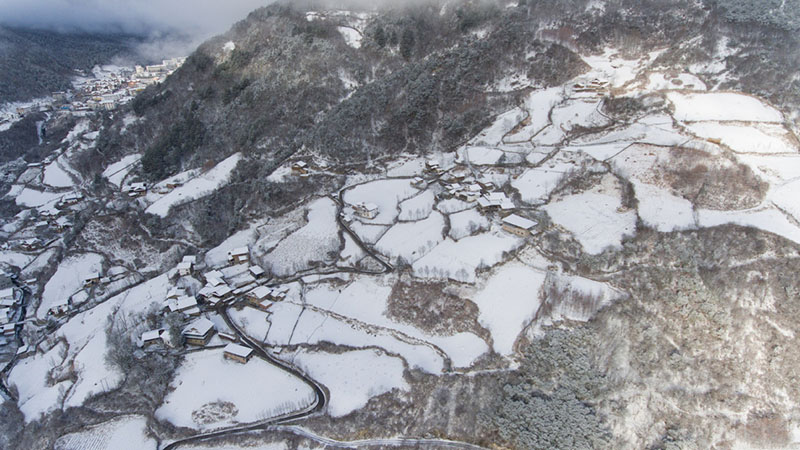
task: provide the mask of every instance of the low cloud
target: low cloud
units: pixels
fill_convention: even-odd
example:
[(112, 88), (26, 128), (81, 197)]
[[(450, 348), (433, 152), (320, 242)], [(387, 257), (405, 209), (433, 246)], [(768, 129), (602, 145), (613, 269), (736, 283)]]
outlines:
[[(0, 5), (0, 24), (20, 27), (42, 29), (64, 32), (79, 31), (135, 34), (152, 38), (153, 46), (159, 46), (172, 53), (185, 53), (207, 38), (225, 31), (235, 22), (244, 18), (249, 12), (271, 2), (266, 0), (1, 0)], [(160, 42), (164, 36), (179, 37), (170, 42)]]

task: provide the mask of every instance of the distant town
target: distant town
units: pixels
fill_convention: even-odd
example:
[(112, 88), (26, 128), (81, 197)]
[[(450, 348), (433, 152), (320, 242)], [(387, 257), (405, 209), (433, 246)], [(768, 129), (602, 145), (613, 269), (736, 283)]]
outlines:
[(185, 57), (164, 59), (160, 64), (130, 67), (109, 65), (95, 68), (91, 73), (77, 73), (73, 91), (53, 92), (50, 96), (0, 110), (0, 127), (7, 126), (28, 114), (35, 112), (61, 111), (82, 114), (92, 111), (111, 110), (131, 100), (135, 95), (144, 90), (147, 86), (161, 82), (184, 63)]

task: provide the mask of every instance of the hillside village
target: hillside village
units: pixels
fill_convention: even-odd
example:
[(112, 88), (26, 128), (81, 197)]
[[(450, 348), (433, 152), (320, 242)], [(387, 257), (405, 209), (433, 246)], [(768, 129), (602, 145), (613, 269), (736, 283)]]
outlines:
[(84, 115), (92, 111), (109, 111), (127, 103), (147, 86), (160, 83), (181, 66), (186, 58), (180, 57), (164, 60), (159, 64), (132, 67), (110, 66), (97, 67), (89, 74), (84, 73), (76, 74), (73, 90), (65, 92), (53, 92), (49, 97), (25, 103), (16, 104), (6, 108), (0, 108), (0, 130), (5, 129), (25, 115), (36, 112), (54, 112)]
[[(763, 255), (738, 259), (758, 292), (740, 288), (736, 305), (717, 308), (706, 299), (695, 309), (684, 292), (703, 290), (682, 275), (665, 281), (664, 295), (676, 295), (675, 304), (656, 305), (631, 293), (649, 281), (646, 270), (684, 269), (690, 260), (659, 262), (648, 246), (659, 234), (689, 240), (692, 234), (717, 229), (728, 235), (757, 229), (779, 242), (800, 243), (800, 209), (796, 196), (800, 143), (781, 112), (761, 98), (707, 87), (698, 74), (660, 70), (656, 52), (629, 60), (611, 47), (602, 54), (582, 56), (588, 71), (560, 86), (544, 89), (514, 72), (485, 90), (519, 90), (521, 101), (454, 151), (400, 155), (358, 168), (341, 168), (305, 148), (284, 159), (267, 181), (309, 188), (303, 203), (254, 219), (212, 248), (203, 248), (188, 224), (182, 234), (159, 238), (148, 230), (229, 185), (236, 171), (253, 156), (242, 151), (154, 182), (141, 171), (142, 154), (132, 150), (90, 181), (74, 167), (75, 158), (96, 143), (99, 132), (80, 120), (58, 151), (24, 168), (5, 198), (21, 211), (2, 224), (0, 299), (0, 392), (18, 406), (24, 425), (73, 408), (104, 410), (91, 427), (76, 427), (55, 440), (55, 448), (70, 448), (71, 443), (131, 435), (147, 449), (196, 444), (198, 438), (232, 437), (257, 427), (317, 445), (365, 443), (472, 448), (494, 446), (480, 434), (488, 425), (477, 415), (464, 419), (463, 408), (480, 408), (513, 391), (511, 373), (531, 362), (529, 346), (554, 358), (551, 378), (565, 377), (559, 357), (584, 350), (625, 362), (597, 376), (587, 357), (576, 385), (586, 386), (587, 397), (570, 396), (559, 418), (575, 414), (590, 423), (608, 417), (597, 443), (613, 434), (620, 447), (640, 448), (662, 435), (663, 417), (680, 403), (682, 416), (710, 425), (706, 442), (729, 443), (741, 438), (717, 423), (734, 423), (767, 404), (790, 411), (799, 388), (787, 378), (775, 387), (737, 381), (732, 401), (722, 389), (688, 394), (674, 387), (685, 377), (717, 386), (731, 383), (729, 366), (741, 362), (740, 342), (713, 347), (725, 364), (695, 368), (688, 362), (695, 341), (685, 328), (707, 329), (711, 341), (738, 325), (722, 322), (730, 311), (747, 318), (749, 340), (763, 339), (765, 352), (793, 344), (795, 311), (774, 299), (783, 294), (768, 285)], [(78, 112), (110, 108), (128, 101), (141, 86), (159, 81), (183, 62), (176, 59), (89, 82), (57, 107)], [(146, 366), (154, 381), (141, 403), (131, 406), (128, 372)], [(548, 332), (579, 329), (597, 318), (581, 348), (550, 340)], [(107, 228), (125, 211), (138, 222), (114, 225), (131, 234), (109, 238)], [(719, 393), (727, 409), (711, 418), (701, 404)], [(639, 101), (627, 117), (615, 116), (612, 105), (621, 98)], [(388, 414), (438, 418), (410, 425), (382, 419)], [(591, 387), (611, 380), (618, 384), (617, 397)], [(321, 176), (340, 181), (335, 189), (317, 188)], [(642, 418), (641, 398), (651, 399), (655, 412)], [(478, 381), (501, 381), (498, 391), (483, 390)], [(142, 252), (121, 244), (124, 239), (141, 239)], [(555, 389), (536, 402), (561, 402)], [(639, 356), (652, 360), (646, 371), (637, 366)], [(613, 340), (625, 332), (632, 339), (625, 346)], [(636, 322), (649, 313), (664, 321)]]

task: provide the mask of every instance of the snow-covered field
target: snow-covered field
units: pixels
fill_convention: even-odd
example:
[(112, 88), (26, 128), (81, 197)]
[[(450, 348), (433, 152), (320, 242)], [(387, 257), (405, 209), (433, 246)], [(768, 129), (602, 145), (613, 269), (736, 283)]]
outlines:
[(636, 211), (621, 211), (621, 202), (619, 196), (593, 192), (584, 193), (568, 196), (550, 203), (544, 207), (554, 222), (571, 232), (582, 245), (587, 253), (594, 254), (601, 253), (606, 247), (619, 247), (624, 236), (635, 234)]
[(209, 195), (228, 182), (231, 174), (242, 157), (241, 153), (237, 153), (224, 160), (208, 171), (192, 179), (185, 184), (176, 188), (153, 203), (146, 210), (147, 213), (154, 214), (162, 217), (166, 217), (172, 207)]
[(485, 285), (473, 299), (480, 309), (479, 322), (492, 333), (494, 351), (502, 355), (509, 355), (513, 353), (515, 341), (524, 328), (533, 318), (541, 303), (540, 294), (540, 289), (545, 279), (545, 274), (518, 263), (510, 263), (496, 269)]
[(415, 262), (412, 267), (415, 276), (423, 278), (444, 279), (451, 279), (456, 281), (472, 283), (476, 278), (476, 270), (481, 267), (491, 267), (501, 261), (504, 253), (511, 252), (522, 246), (523, 241), (518, 237), (496, 230), (490, 232), (467, 237), (457, 241), (446, 239), (425, 256)]
[[(412, 325), (398, 322), (391, 319), (386, 315), (388, 298), (391, 291), (390, 286), (385, 285), (374, 277), (367, 278), (361, 277), (344, 288), (339, 287), (334, 290), (324, 284), (306, 293), (306, 301), (323, 311), (329, 311), (341, 316), (358, 320), (359, 322), (383, 328), (389, 330), (395, 330), (420, 342), (429, 342), (444, 350), (452, 360), (456, 367), (468, 367), (482, 354), (486, 351), (486, 345), (480, 338), (470, 333), (461, 333), (449, 336), (436, 336), (426, 333)], [(384, 281), (384, 283), (394, 281), (392, 277)], [(453, 355), (449, 354), (445, 348), (453, 350)]]
[(157, 442), (149, 433), (146, 417), (141, 416), (122, 416), (100, 424), (83, 431), (67, 434), (59, 438), (53, 446), (54, 450), (156, 450), (158, 446)]
[(395, 389), (406, 391), (409, 387), (403, 376), (405, 368), (402, 360), (374, 349), (349, 351), (339, 354), (332, 354), (320, 352), (301, 352), (293, 356), (293, 361), (312, 377), (317, 380), (329, 389), (330, 396), (327, 412), (334, 417), (344, 416), (363, 407), (372, 398)]
[(174, 425), (197, 429), (213, 429), (235, 424), (255, 422), (306, 407), (314, 401), (314, 391), (299, 379), (273, 365), (255, 357), (246, 364), (224, 359), (222, 348), (187, 354), (171, 385), (175, 389), (168, 394), (163, 403), (155, 412), (156, 418), (168, 421)]
[(574, 165), (567, 162), (562, 162), (546, 167), (534, 168), (526, 170), (520, 177), (512, 181), (511, 185), (518, 190), (522, 198), (523, 202), (530, 204), (539, 204), (545, 201), (553, 190), (557, 187), (559, 180), (568, 175), (570, 171), (574, 169)]
[(401, 259), (407, 262), (412, 263), (422, 257), (443, 240), (444, 217), (440, 213), (436, 212), (430, 214), (429, 218), (413, 222), (399, 223), (390, 228), (375, 244), (375, 248), (381, 253), (394, 259)]
[(400, 213), (398, 217), (399, 221), (411, 221), (424, 219), (429, 216), (433, 209), (435, 201), (435, 194), (430, 190), (426, 190), (411, 198), (400, 203)]
[(449, 217), (451, 227), (449, 232), (449, 236), (456, 241), (462, 238), (477, 232), (488, 230), (490, 224), (487, 218), (474, 209), (470, 209), (460, 212), (451, 214)]
[(132, 154), (124, 157), (119, 161), (108, 166), (104, 171), (102, 175), (107, 178), (110, 183), (116, 186), (120, 186), (123, 180), (134, 166), (141, 158), (142, 154)]
[(378, 215), (373, 219), (358, 219), (367, 223), (389, 225), (393, 224), (398, 215), (398, 203), (415, 195), (419, 190), (410, 185), (410, 179), (387, 179), (385, 180), (379, 180), (358, 185), (346, 191), (344, 195), (344, 201), (351, 205), (359, 203), (372, 203), (378, 206), (379, 210)]
[(748, 126), (739, 124), (735, 125), (715, 122), (699, 122), (687, 124), (687, 129), (699, 137), (718, 140), (738, 153), (761, 153), (766, 154), (797, 153), (796, 139), (782, 125), (772, 124), (763, 124)]
[(671, 92), (666, 95), (676, 110), (673, 115), (677, 120), (690, 122), (695, 121), (734, 121), (773, 122), (778, 123), (783, 122), (783, 116), (779, 111), (756, 98), (745, 94), (721, 92), (699, 93), (686, 93)]
[(313, 262), (327, 259), (327, 253), (339, 251), (340, 242), (337, 225), (335, 220), (337, 208), (334, 202), (328, 198), (322, 198), (312, 202), (308, 207), (308, 223), (284, 239), (263, 258), (265, 269), (270, 268), (276, 275), (285, 276), (309, 268)]
[(83, 288), (84, 281), (90, 274), (101, 271), (104, 258), (101, 254), (88, 253), (67, 258), (61, 263), (55, 273), (45, 285), (41, 302), (37, 311), (37, 317), (41, 319), (46, 318), (48, 310), (52, 307), (61, 304), (65, 304), (70, 296)]

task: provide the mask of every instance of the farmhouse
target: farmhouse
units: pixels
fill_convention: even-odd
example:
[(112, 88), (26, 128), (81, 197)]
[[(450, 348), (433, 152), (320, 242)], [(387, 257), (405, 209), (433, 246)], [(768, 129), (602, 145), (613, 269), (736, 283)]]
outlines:
[(98, 271), (87, 276), (84, 280), (84, 287), (88, 288), (89, 287), (97, 285), (99, 283), (102, 276)]
[(252, 358), (253, 354), (253, 350), (248, 347), (234, 343), (229, 343), (224, 349), (223, 353), (225, 358), (233, 360), (243, 364), (245, 364)]
[(167, 300), (173, 299), (177, 299), (186, 295), (185, 289), (183, 288), (178, 287), (175, 287), (171, 288), (166, 297)]
[(534, 227), (537, 225), (537, 222), (526, 219), (514, 214), (511, 214), (503, 219), (503, 229), (507, 231), (522, 237), (530, 236)]
[(126, 191), (129, 197), (133, 198), (138, 197), (144, 196), (147, 192), (147, 184), (143, 182), (135, 182), (137, 183), (132, 183), (128, 186)]
[(15, 332), (15, 324), (11, 323), (2, 326), (2, 335), (5, 336), (14, 336)]
[(154, 345), (164, 344), (164, 338), (165, 329), (160, 329), (152, 330), (142, 333), (141, 338), (142, 344), (144, 348), (147, 348)]
[(265, 271), (260, 266), (254, 265), (249, 268), (249, 270), (250, 274), (254, 277), (256, 278), (260, 278), (264, 276), (265, 275)]
[(187, 345), (205, 346), (214, 334), (214, 326), (212, 322), (205, 318), (200, 318), (188, 325), (182, 332), (182, 334)]
[(221, 271), (215, 270), (204, 273), (204, 277), (207, 283), (213, 286), (216, 286), (224, 283), (223, 279), (224, 277)]
[(303, 161), (298, 161), (292, 165), (292, 172), (297, 175), (305, 175), (309, 173), (309, 168), (307, 163)]
[(478, 206), (480, 210), (485, 211), (499, 210), (504, 211), (509, 211), (514, 209), (515, 207), (512, 201), (502, 192), (492, 192), (492, 193), (485, 195), (478, 200)]
[(236, 248), (228, 252), (228, 259), (231, 263), (236, 264), (241, 264), (249, 262), (249, 247), (243, 247)]
[(216, 287), (210, 296), (215, 300), (214, 303), (231, 299), (234, 296), (233, 291), (229, 286), (223, 284)]
[(182, 277), (185, 276), (190, 276), (192, 273), (193, 268), (193, 264), (190, 262), (186, 261), (182, 261), (176, 267), (178, 275)]
[(259, 286), (252, 290), (247, 293), (246, 297), (248, 301), (258, 306), (265, 300), (270, 300), (272, 291), (271, 289), (265, 286)]
[(361, 202), (353, 205), (353, 209), (355, 214), (363, 218), (369, 219), (373, 219), (378, 216), (379, 210), (378, 206), (372, 203), (365, 203)]
[(411, 182), (411, 185), (416, 188), (420, 189), (424, 189), (427, 185), (427, 184), (423, 178), (419, 177), (414, 177)]
[(179, 298), (170, 302), (169, 307), (170, 312), (184, 312), (188, 313), (190, 309), (197, 307), (197, 301), (195, 297), (191, 296), (183, 296)]

